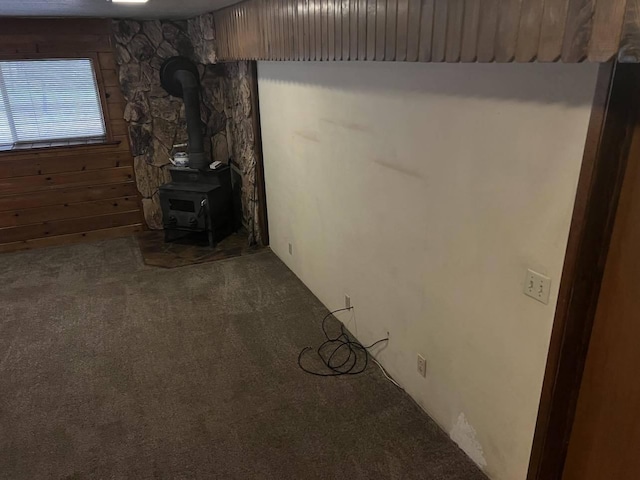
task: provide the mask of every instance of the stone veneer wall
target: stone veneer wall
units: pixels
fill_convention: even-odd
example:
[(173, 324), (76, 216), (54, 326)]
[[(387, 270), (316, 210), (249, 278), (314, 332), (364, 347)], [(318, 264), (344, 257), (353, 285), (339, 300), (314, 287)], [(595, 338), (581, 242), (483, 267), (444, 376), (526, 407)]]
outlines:
[[(168, 168), (170, 164), (169, 157), (172, 145), (188, 141), (183, 100), (171, 96), (161, 87), (159, 70), (164, 60), (175, 55), (188, 57), (198, 64), (201, 87), (201, 116), (205, 129), (205, 147), (212, 160), (229, 161), (229, 150), (227, 139), (228, 102), (224, 90), (228, 82), (224, 65), (210, 63), (215, 61), (213, 22), (212, 15), (204, 15), (193, 21), (147, 21), (119, 20), (113, 22), (113, 36), (121, 89), (127, 103), (124, 115), (128, 123), (137, 184), (141, 195), (147, 225), (152, 229), (162, 229), (162, 213), (159, 200), (158, 187), (170, 180)], [(243, 219), (243, 223), (251, 225), (251, 219)], [(248, 241), (255, 242), (253, 235)]]
[(249, 74), (249, 63), (245, 61), (224, 63), (224, 77), (225, 111), (227, 118), (227, 140), (231, 157), (235, 168), (239, 171), (242, 179), (242, 213), (244, 227), (249, 231), (253, 241), (261, 244), (262, 238), (258, 222), (259, 214), (259, 202), (257, 193), (256, 170), (255, 138), (253, 118), (252, 104), (251, 97), (252, 93)]

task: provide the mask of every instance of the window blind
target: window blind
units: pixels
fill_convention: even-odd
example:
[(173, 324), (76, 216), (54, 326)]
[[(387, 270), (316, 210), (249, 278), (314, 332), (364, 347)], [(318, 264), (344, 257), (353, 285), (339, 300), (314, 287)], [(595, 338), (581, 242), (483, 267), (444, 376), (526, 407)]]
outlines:
[(0, 145), (16, 145), (28, 143), (104, 138), (106, 133), (97, 85), (91, 59), (53, 59), (40, 60), (0, 61)]

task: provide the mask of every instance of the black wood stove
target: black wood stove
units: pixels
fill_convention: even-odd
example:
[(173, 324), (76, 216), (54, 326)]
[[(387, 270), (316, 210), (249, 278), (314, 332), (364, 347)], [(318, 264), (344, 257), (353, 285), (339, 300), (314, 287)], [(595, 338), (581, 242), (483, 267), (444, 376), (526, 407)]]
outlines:
[(193, 233), (202, 233), (207, 235), (209, 245), (213, 246), (220, 240), (232, 233), (234, 229), (230, 166), (224, 165), (212, 170), (199, 170), (186, 167), (176, 167), (170, 168), (172, 181), (159, 189), (165, 235), (165, 241), (172, 241), (186, 236)]
[[(183, 99), (187, 124), (189, 155), (189, 167), (170, 167), (172, 181), (159, 189), (166, 241), (171, 241), (197, 233), (206, 233), (211, 246), (234, 231), (233, 211), (233, 202), (230, 167), (219, 162), (215, 169), (210, 168), (211, 158), (207, 158), (204, 147), (203, 124), (200, 117), (199, 75), (197, 68), (189, 59), (182, 57), (173, 57), (166, 60), (160, 69), (160, 79), (163, 87), (169, 94)], [(224, 162), (228, 159), (218, 159)]]

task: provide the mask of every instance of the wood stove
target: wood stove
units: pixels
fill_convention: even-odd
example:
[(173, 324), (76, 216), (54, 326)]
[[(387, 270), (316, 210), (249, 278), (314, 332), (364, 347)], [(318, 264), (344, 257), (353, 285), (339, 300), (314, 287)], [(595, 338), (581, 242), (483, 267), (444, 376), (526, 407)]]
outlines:
[(233, 204), (230, 166), (215, 162), (216, 168), (210, 168), (211, 158), (205, 153), (202, 123), (200, 116), (199, 74), (196, 66), (189, 59), (182, 57), (171, 57), (164, 62), (160, 70), (160, 78), (163, 88), (171, 95), (183, 99), (187, 124), (189, 166), (169, 168), (172, 181), (159, 189), (165, 235), (165, 241), (171, 241), (197, 233), (206, 233), (210, 247), (234, 231)]
[(159, 192), (166, 241), (173, 241), (191, 234), (198, 233), (206, 234), (210, 246), (214, 246), (217, 242), (232, 233), (234, 228), (230, 166), (224, 165), (212, 170), (199, 170), (186, 167), (170, 167), (172, 181), (160, 187)]

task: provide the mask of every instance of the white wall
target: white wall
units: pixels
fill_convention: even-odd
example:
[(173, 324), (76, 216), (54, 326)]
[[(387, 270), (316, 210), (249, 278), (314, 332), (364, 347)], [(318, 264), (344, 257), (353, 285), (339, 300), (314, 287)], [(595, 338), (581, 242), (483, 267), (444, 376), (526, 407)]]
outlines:
[[(389, 371), (417, 401), (493, 479), (504, 480), (525, 479), (558, 287), (598, 66), (541, 64), (519, 65), (449, 65), (385, 63), (259, 63), (259, 86), (271, 245), (274, 251), (331, 310), (344, 306), (344, 293), (350, 294), (356, 315), (347, 324), (363, 343), (390, 335), (389, 346), (375, 354)], [(525, 272), (529, 266), (552, 277), (551, 304), (544, 305), (522, 295)], [(426, 356), (429, 371), (425, 380), (416, 371), (416, 353)]]

